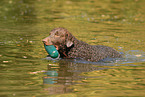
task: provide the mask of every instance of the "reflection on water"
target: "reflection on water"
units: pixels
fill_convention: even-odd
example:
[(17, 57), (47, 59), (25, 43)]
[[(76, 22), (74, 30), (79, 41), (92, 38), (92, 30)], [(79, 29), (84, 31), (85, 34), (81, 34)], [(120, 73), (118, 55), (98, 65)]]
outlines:
[(59, 86), (55, 87), (49, 87), (48, 89), (51, 95), (52, 94), (63, 93), (70, 92), (73, 90), (69, 88), (68, 87), (68, 86), (76, 84), (83, 84), (75, 81), (82, 80), (84, 80), (88, 78), (97, 78), (97, 76), (91, 77), (85, 76), (81, 76), (79, 75), (83, 72), (88, 72), (100, 70), (109, 69), (109, 68), (98, 67), (91, 64), (84, 64), (72, 62), (69, 60), (58, 60), (60, 61), (56, 63), (59, 65), (56, 65), (55, 63), (47, 65), (47, 69), (49, 70), (45, 71), (44, 75), (46, 75), (43, 78), (43, 83), (44, 85), (49, 84), (54, 84)]
[[(144, 0), (74, 0), (34, 0), (36, 1), (28, 0), (1, 0), (0, 3), (0, 73), (0, 96), (5, 97), (39, 97), (58, 96), (67, 97), (71, 96), (76, 97), (110, 97), (123, 96), (121, 97), (129, 96), (144, 97), (145, 73), (144, 71), (145, 67), (145, 45), (145, 41), (144, 34), (145, 30), (144, 26), (145, 16), (144, 10), (145, 10), (144, 4), (145, 4)], [(80, 40), (84, 41), (92, 45), (104, 45), (112, 47), (116, 49), (124, 54), (124, 58), (116, 59), (110, 59), (110, 58), (103, 60), (100, 62), (89, 62), (82, 60), (71, 60), (67, 59), (53, 60), (49, 60), (45, 58), (47, 54), (42, 44), (41, 39), (49, 35), (49, 31), (56, 27), (64, 27), (68, 29), (74, 36)]]
[[(103, 77), (104, 76), (90, 76), (92, 77), (79, 75), (82, 74), (80, 73), (87, 72), (85, 73), (90, 72), (111, 69), (115, 69), (115, 68), (111, 66), (136, 66), (134, 67), (138, 66), (133, 64), (139, 62), (144, 62), (145, 57), (145, 53), (143, 51), (133, 50), (129, 50), (131, 51), (126, 51), (123, 58), (107, 58), (99, 62), (91, 62), (82, 60), (74, 59), (52, 59), (49, 57), (45, 58), (45, 60), (48, 60), (54, 63), (47, 65), (47, 71), (45, 71), (43, 79), (43, 83), (44, 85), (49, 84), (54, 84), (58, 86), (54, 87), (49, 87), (46, 89), (45, 90), (49, 91), (50, 94), (59, 94), (64, 93), (71, 92), (74, 91), (67, 86), (69, 86), (77, 84), (85, 84), (83, 83), (76, 82), (79, 80), (85, 80), (89, 78), (95, 78), (95, 79)], [(129, 63), (134, 63), (132, 64), (127, 64)]]

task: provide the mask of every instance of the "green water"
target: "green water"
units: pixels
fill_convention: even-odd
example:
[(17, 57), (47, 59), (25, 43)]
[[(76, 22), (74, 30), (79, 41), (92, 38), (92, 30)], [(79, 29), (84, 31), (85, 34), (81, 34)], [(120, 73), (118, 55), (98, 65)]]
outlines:
[[(145, 0), (1, 0), (0, 3), (0, 97), (145, 97), (145, 27)], [(80, 40), (84, 41), (92, 45), (104, 45), (112, 47), (125, 54), (123, 60), (117, 60), (98, 63), (96, 64), (73, 60), (50, 60), (52, 61), (46, 59), (47, 54), (45, 50), (41, 41), (44, 38), (49, 35), (49, 31), (57, 27), (63, 27), (67, 28), (70, 32)]]

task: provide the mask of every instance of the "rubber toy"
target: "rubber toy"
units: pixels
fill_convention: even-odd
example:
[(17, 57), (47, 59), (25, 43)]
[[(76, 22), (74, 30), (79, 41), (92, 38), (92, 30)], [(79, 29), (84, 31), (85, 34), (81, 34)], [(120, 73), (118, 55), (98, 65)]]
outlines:
[(46, 45), (44, 44), (45, 49), (50, 56), (51, 58), (55, 58), (59, 57), (59, 53), (56, 49), (54, 45)]

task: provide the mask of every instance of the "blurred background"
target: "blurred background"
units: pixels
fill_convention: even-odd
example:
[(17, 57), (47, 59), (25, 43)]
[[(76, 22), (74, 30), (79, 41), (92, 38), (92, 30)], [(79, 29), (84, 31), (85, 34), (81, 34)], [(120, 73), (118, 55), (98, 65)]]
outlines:
[[(0, 97), (61, 97), (114, 97), (118, 96), (123, 97), (144, 97), (145, 95), (145, 49), (145, 6), (145, 0), (1, 0), (0, 3)], [(50, 60), (46, 59), (47, 54), (43, 46), (42, 39), (49, 35), (49, 32), (56, 27), (63, 27), (69, 30), (75, 37), (92, 45), (104, 45), (112, 47), (119, 51), (124, 53), (124, 59), (97, 63), (84, 62), (73, 60)]]

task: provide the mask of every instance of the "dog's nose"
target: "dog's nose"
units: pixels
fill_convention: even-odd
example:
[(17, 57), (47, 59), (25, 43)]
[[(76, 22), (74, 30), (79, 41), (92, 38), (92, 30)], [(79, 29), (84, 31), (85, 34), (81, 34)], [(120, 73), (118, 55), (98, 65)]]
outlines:
[(46, 38), (42, 40), (43, 43), (47, 43), (48, 41), (48, 39)]
[(48, 41), (48, 37), (42, 40), (42, 41), (45, 45), (49, 45)]
[(41, 41), (43, 42), (47, 42), (49, 40), (46, 38)]

